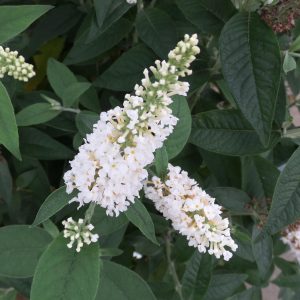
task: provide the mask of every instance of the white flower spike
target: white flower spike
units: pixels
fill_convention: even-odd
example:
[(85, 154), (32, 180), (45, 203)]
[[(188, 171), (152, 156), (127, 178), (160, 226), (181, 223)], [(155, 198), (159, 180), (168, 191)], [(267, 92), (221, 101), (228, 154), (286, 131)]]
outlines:
[(12, 51), (11, 52), (9, 48), (4, 48), (0, 46), (0, 78), (3, 78), (6, 74), (13, 77), (13, 78), (17, 80), (26, 82), (35, 75), (35, 73), (33, 69), (33, 65), (26, 63), (24, 57), (20, 55), (19, 57), (17, 51)]
[(69, 238), (71, 240), (70, 241), (67, 245), (68, 248), (72, 248), (74, 243), (76, 242), (76, 251), (79, 252), (84, 245), (84, 243), (88, 245), (92, 243), (93, 241), (93, 243), (97, 242), (99, 238), (99, 234), (92, 234), (91, 232), (94, 228), (95, 227), (91, 224), (86, 225), (83, 219), (79, 219), (78, 222), (74, 221), (71, 217), (64, 221), (62, 223), (65, 228), (63, 232), (65, 238)]
[(236, 251), (237, 246), (230, 235), (229, 222), (227, 218), (222, 218), (221, 213), (221, 206), (215, 204), (215, 199), (211, 197), (199, 187), (196, 181), (188, 177), (187, 172), (181, 170), (180, 167), (175, 167), (169, 164), (168, 169), (168, 173), (164, 182), (159, 177), (153, 177), (150, 183), (145, 184), (145, 193), (146, 197), (153, 201), (157, 209), (163, 214), (165, 218), (171, 220), (174, 229), (179, 231), (183, 235), (187, 237), (189, 246), (196, 247), (201, 254), (206, 252), (219, 258), (223, 256), (227, 262), (233, 255), (229, 250)]
[(154, 159), (154, 151), (161, 147), (166, 138), (171, 134), (178, 120), (172, 114), (172, 110), (168, 107), (172, 102), (172, 95), (186, 95), (189, 88), (189, 83), (179, 81), (179, 78), (191, 74), (190, 65), (199, 52), (197, 35), (185, 35), (184, 40), (178, 43), (176, 48), (170, 52), (168, 61), (156, 61), (154, 66), (150, 67), (151, 77), (148, 68), (144, 70), (144, 78), (141, 85), (135, 85), (135, 95), (125, 95), (124, 107), (117, 107), (101, 114), (98, 123), (94, 125), (94, 131), (87, 136), (83, 145), (79, 148), (79, 152), (71, 163), (71, 169), (65, 174), (64, 179), (67, 186), (67, 192), (70, 193), (75, 189), (79, 191), (78, 195), (70, 201), (77, 201), (81, 206), (91, 202), (97, 203), (104, 208), (109, 216), (118, 216), (120, 212), (124, 212), (139, 194), (148, 175), (146, 168)]

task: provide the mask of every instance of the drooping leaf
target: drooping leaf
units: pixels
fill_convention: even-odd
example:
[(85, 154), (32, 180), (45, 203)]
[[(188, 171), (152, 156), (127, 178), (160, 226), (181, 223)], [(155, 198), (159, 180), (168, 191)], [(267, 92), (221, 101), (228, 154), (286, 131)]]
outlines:
[(137, 30), (140, 39), (152, 49), (156, 54), (162, 58), (166, 58), (169, 51), (176, 45), (177, 39), (176, 27), (171, 18), (168, 14), (163, 11), (156, 8), (151, 8), (144, 10), (140, 11), (137, 18), (136, 25)]
[(26, 225), (12, 225), (0, 228), (0, 275), (4, 276), (21, 278), (32, 277), (40, 256), (50, 242), (52, 237), (43, 229), (30, 227)]
[(100, 283), (97, 295), (95, 300), (108, 300), (106, 299), (115, 300), (141, 300), (139, 299), (148, 300), (154, 300), (156, 299), (147, 283), (136, 273), (118, 264), (108, 261), (103, 260), (103, 268), (101, 272), (101, 276)]
[(125, 212), (126, 216), (130, 222), (132, 222), (135, 226), (139, 228), (140, 230), (149, 240), (158, 245), (158, 243), (156, 239), (154, 225), (151, 217), (147, 210), (141, 201), (142, 200), (136, 199), (134, 203), (130, 205), (127, 211)]
[(255, 131), (237, 110), (215, 110), (197, 114), (193, 120), (192, 131), (190, 139), (190, 142), (206, 150), (222, 154), (235, 156), (252, 155), (264, 152), (275, 145), (279, 138), (279, 133), (272, 133), (270, 144), (265, 148), (260, 142), (258, 136)]
[(262, 143), (265, 147), (269, 144), (271, 137), (272, 123), (274, 119), (274, 115), (279, 87), (281, 72), (281, 58), (277, 38), (273, 32), (261, 19), (257, 13), (238, 13), (227, 22), (222, 32), (220, 39), (220, 51), (223, 73), (229, 87), (235, 99), (237, 104), (245, 117), (253, 127), (259, 136)]
[(29, 27), (29, 25), (52, 8), (52, 6), (46, 5), (11, 5), (7, 6), (3, 5), (0, 8), (0, 26), (1, 30), (0, 35), (0, 44), (2, 44), (10, 39), (14, 37)]
[(67, 240), (61, 235), (56, 239), (54, 240), (43, 254), (40, 259), (34, 275), (30, 298), (32, 300), (51, 300), (55, 299), (68, 300), (72, 299), (75, 300), (94, 300), (96, 295), (99, 283), (100, 268), (99, 253), (99, 245), (94, 243), (89, 246), (85, 245), (78, 254), (74, 248), (70, 249), (67, 246)]
[(0, 144), (3, 144), (13, 155), (19, 159), (21, 158), (19, 147), (19, 138), (17, 126), (13, 108), (10, 98), (4, 85), (0, 81), (0, 107), (1, 105), (0, 114)]
[(42, 223), (47, 220), (59, 211), (65, 206), (69, 203), (69, 201), (73, 198), (75, 193), (67, 194), (66, 192), (66, 188), (67, 187), (63, 186), (51, 193), (44, 202), (40, 208), (38, 212), (32, 225), (36, 226)]

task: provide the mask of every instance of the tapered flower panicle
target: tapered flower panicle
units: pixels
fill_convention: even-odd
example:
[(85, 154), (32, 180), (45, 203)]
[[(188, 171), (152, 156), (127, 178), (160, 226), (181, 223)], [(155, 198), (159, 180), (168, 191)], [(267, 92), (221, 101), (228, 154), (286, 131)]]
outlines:
[(153, 177), (152, 180), (145, 185), (145, 193), (146, 197), (153, 201), (157, 209), (163, 214), (165, 218), (171, 220), (174, 229), (179, 231), (183, 235), (187, 237), (189, 245), (196, 247), (201, 254), (206, 252), (219, 258), (223, 256), (225, 260), (229, 260), (232, 256), (231, 252), (236, 250), (237, 246), (230, 235), (229, 222), (227, 218), (222, 218), (221, 213), (221, 206), (215, 204), (215, 199), (211, 197), (199, 187), (195, 180), (189, 178), (187, 172), (181, 170), (180, 167), (175, 167), (169, 164), (168, 169), (168, 173), (164, 181), (157, 177)]
[(68, 248), (72, 248), (74, 243), (76, 244), (76, 251), (79, 252), (84, 245), (84, 243), (88, 245), (92, 243), (93, 242), (97, 242), (99, 238), (98, 234), (92, 234), (91, 232), (94, 228), (95, 227), (91, 224), (86, 225), (83, 219), (79, 219), (78, 222), (74, 221), (72, 218), (68, 218), (67, 220), (62, 222), (65, 228), (63, 232), (65, 238), (69, 238), (71, 241), (67, 244)]
[(293, 255), (294, 255), (300, 265), (300, 221), (297, 222), (287, 227), (283, 233), (282, 241), (289, 246)]
[(156, 61), (155, 66), (150, 67), (151, 75), (148, 69), (144, 70), (144, 78), (140, 85), (136, 85), (134, 95), (127, 94), (122, 107), (117, 107), (107, 112), (101, 113), (99, 122), (94, 125), (94, 131), (86, 137), (85, 142), (79, 149), (79, 153), (71, 163), (71, 170), (67, 172), (64, 177), (68, 194), (75, 189), (79, 191), (78, 196), (71, 201), (77, 201), (81, 205), (91, 202), (95, 202), (105, 208), (109, 216), (117, 215), (126, 210), (130, 203), (134, 202), (135, 197), (139, 197), (139, 192), (143, 186), (143, 181), (149, 176), (145, 168), (154, 160), (154, 151), (162, 146), (164, 141), (172, 132), (177, 122), (177, 118), (172, 115), (172, 110), (168, 107), (172, 102), (171, 96), (176, 95), (186, 95), (189, 88), (188, 82), (179, 82), (179, 78), (191, 74), (190, 65), (200, 51), (197, 45), (198, 40), (196, 35), (190, 36), (186, 35), (183, 41), (179, 42), (176, 48), (170, 52), (168, 61)]
[(35, 73), (33, 69), (33, 65), (26, 63), (24, 57), (20, 55), (21, 56), (19, 56), (17, 51), (12, 51), (11, 52), (9, 48), (4, 48), (0, 46), (0, 78), (3, 78), (6, 74), (13, 77), (15, 79), (26, 82), (35, 75)]

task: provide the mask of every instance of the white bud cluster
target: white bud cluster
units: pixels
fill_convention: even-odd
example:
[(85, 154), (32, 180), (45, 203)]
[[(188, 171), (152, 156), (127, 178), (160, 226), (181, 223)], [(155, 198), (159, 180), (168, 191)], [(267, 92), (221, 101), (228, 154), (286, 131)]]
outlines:
[(72, 248), (74, 243), (76, 243), (76, 252), (80, 252), (81, 248), (83, 247), (84, 243), (88, 245), (92, 243), (93, 241), (93, 243), (97, 242), (99, 238), (99, 234), (92, 234), (91, 232), (94, 228), (95, 227), (91, 224), (86, 225), (83, 219), (79, 219), (78, 222), (74, 221), (71, 217), (67, 219), (68, 220), (62, 222), (65, 228), (63, 232), (65, 238), (69, 238), (71, 240), (70, 241), (67, 245), (68, 248)]
[(99, 122), (94, 125), (94, 131), (87, 136), (83, 145), (79, 148), (79, 152), (71, 163), (71, 169), (65, 174), (64, 179), (67, 186), (67, 192), (70, 193), (75, 189), (79, 191), (78, 195), (70, 201), (79, 202), (80, 206), (87, 203), (94, 202), (105, 208), (108, 215), (117, 216), (128, 208), (143, 187), (143, 181), (149, 176), (145, 167), (154, 160), (154, 152), (163, 145), (164, 140), (171, 134), (178, 119), (172, 115), (172, 110), (168, 107), (172, 102), (172, 95), (186, 95), (189, 88), (188, 82), (180, 82), (178, 78), (191, 74), (190, 65), (200, 51), (197, 45), (198, 40), (196, 35), (190, 36), (186, 35), (183, 41), (179, 42), (174, 50), (170, 52), (168, 61), (156, 61), (154, 66), (149, 68), (153, 75), (149, 77), (149, 70), (145, 68), (142, 84), (135, 86), (135, 95), (125, 95), (124, 107), (117, 107), (107, 112), (101, 113)]
[(179, 167), (175, 167), (170, 164), (168, 166), (168, 173), (164, 182), (159, 177), (153, 177), (152, 180), (145, 185), (145, 193), (146, 197), (153, 201), (157, 209), (163, 214), (165, 218), (171, 220), (173, 227), (183, 235), (187, 237), (189, 246), (196, 247), (200, 253), (208, 253), (219, 258), (223, 256), (226, 261), (232, 257), (232, 253), (228, 250), (236, 251), (237, 246), (230, 234), (229, 222), (227, 218), (222, 218), (221, 206), (215, 204), (215, 199), (211, 197), (199, 187), (196, 181), (188, 177), (188, 173), (184, 171)]
[(137, 0), (126, 0), (128, 4), (136, 4), (137, 2)]
[(14, 79), (26, 82), (35, 75), (35, 73), (33, 69), (33, 65), (26, 63), (24, 58), (22, 55), (18, 56), (18, 52), (16, 51), (12, 51), (11, 52), (9, 48), (4, 48), (0, 45), (0, 78), (3, 78), (6, 74), (13, 77)]
[(282, 241), (290, 247), (292, 253), (297, 260), (300, 265), (300, 221), (297, 222), (287, 227), (285, 231), (283, 232)]

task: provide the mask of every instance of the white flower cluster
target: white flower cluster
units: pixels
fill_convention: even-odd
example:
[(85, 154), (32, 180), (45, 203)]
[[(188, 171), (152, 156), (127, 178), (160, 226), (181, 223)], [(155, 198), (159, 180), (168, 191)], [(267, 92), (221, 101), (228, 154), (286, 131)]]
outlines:
[(35, 75), (35, 73), (33, 69), (33, 65), (26, 63), (24, 58), (22, 55), (18, 56), (18, 52), (16, 51), (12, 51), (11, 52), (9, 48), (4, 48), (0, 45), (0, 78), (3, 78), (5, 74), (11, 76), (15, 79), (26, 82)]
[(287, 227), (283, 234), (282, 241), (289, 246), (293, 255), (294, 255), (300, 265), (300, 221), (297, 222)]
[(91, 224), (86, 225), (83, 219), (79, 219), (78, 222), (74, 221), (71, 217), (67, 219), (68, 220), (62, 222), (65, 228), (63, 233), (65, 238), (70, 238), (70, 242), (67, 244), (68, 248), (72, 248), (74, 243), (76, 242), (76, 252), (80, 252), (81, 248), (83, 247), (84, 243), (88, 245), (92, 243), (93, 242), (97, 242), (100, 235), (96, 234), (92, 234), (91, 232), (94, 228), (95, 227)]
[(206, 252), (219, 258), (223, 256), (226, 261), (232, 257), (232, 253), (228, 250), (235, 251), (238, 247), (230, 235), (229, 222), (227, 218), (222, 219), (221, 212), (221, 206), (215, 204), (215, 199), (211, 197), (199, 187), (196, 181), (188, 177), (187, 172), (182, 171), (180, 167), (175, 167), (169, 164), (168, 169), (168, 173), (164, 182), (159, 177), (153, 177), (151, 181), (146, 184), (145, 189), (145, 193), (146, 197), (153, 201), (157, 209), (163, 214), (165, 218), (171, 220), (173, 227), (183, 235), (187, 237), (189, 246), (195, 246), (201, 254)]
[(71, 193), (74, 189), (78, 190), (78, 195), (70, 201), (79, 202), (80, 206), (86, 203), (94, 202), (105, 208), (108, 215), (113, 216), (125, 211), (130, 204), (134, 202), (135, 197), (139, 197), (139, 192), (143, 187), (143, 182), (149, 177), (146, 168), (154, 159), (154, 152), (163, 145), (164, 140), (171, 134), (178, 119), (172, 115), (172, 110), (168, 107), (172, 102), (171, 96), (176, 95), (186, 95), (189, 88), (188, 82), (179, 82), (179, 77), (184, 77), (193, 73), (189, 68), (191, 63), (199, 52), (197, 35), (185, 35), (184, 40), (179, 42), (174, 50), (170, 52), (168, 61), (156, 61), (154, 66), (150, 67), (151, 77), (148, 69), (144, 70), (144, 78), (141, 85), (135, 85), (135, 95), (125, 95), (124, 107), (117, 107), (107, 112), (101, 113), (99, 122), (94, 125), (93, 132), (86, 137), (85, 143), (79, 148), (79, 152), (70, 163), (72, 169), (65, 173), (64, 179), (67, 186), (67, 192)]
[(137, 2), (137, 0), (126, 0), (128, 4), (136, 4)]

